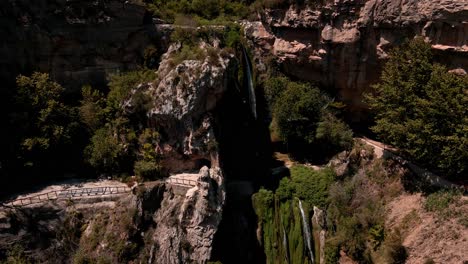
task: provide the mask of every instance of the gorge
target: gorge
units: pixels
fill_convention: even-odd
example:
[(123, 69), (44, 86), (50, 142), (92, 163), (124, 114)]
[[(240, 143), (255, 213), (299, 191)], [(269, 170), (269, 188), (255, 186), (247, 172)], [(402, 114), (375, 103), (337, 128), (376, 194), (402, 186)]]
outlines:
[[(467, 247), (466, 150), (466, 99), (468, 60), (468, 3), (464, 1), (363, 0), (277, 1), (191, 1), (55, 0), (51, 1), (10, 0), (0, 3), (0, 39), (1, 120), (6, 128), (1, 132), (0, 175), (4, 181), (0, 189), (0, 263), (385, 263), (464, 263), (468, 258), (463, 249)], [(373, 128), (379, 116), (368, 97), (376, 91), (376, 84), (383, 86), (385, 73), (399, 72), (390, 66), (393, 58), (405, 58), (415, 46), (423, 51), (415, 52), (417, 67), (400, 65), (412, 75), (411, 67), (424, 69), (429, 77), (415, 74), (407, 78), (403, 73), (396, 79), (417, 93), (420, 87), (455, 87), (459, 92), (428, 92), (434, 100), (441, 97), (453, 111), (440, 108), (423, 111), (434, 115), (420, 122), (415, 118), (412, 129), (427, 132), (418, 125), (428, 120), (449, 120), (450, 125), (437, 123), (448, 140), (437, 135), (408, 136), (418, 146), (435, 139), (454, 149), (403, 150), (411, 145), (379, 148), (360, 138), (366, 136), (390, 141)], [(129, 190), (115, 195), (82, 198), (71, 196), (16, 207), (15, 199), (31, 197), (56, 185), (63, 191), (83, 188), (87, 184), (104, 186), (103, 179)], [(412, 173), (403, 158), (424, 157), (429, 151), (442, 155), (453, 170), (430, 167), (457, 187), (453, 190), (438, 189)], [(397, 102), (417, 101), (426, 106), (429, 100), (410, 97)]]

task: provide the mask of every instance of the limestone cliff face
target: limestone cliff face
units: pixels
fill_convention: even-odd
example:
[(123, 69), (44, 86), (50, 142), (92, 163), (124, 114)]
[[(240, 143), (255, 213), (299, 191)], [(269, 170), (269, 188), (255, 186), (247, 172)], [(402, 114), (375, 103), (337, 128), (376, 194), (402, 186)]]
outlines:
[(181, 47), (175, 43), (163, 57), (158, 72), (159, 78), (153, 83), (146, 84), (138, 89), (144, 89), (151, 96), (153, 105), (148, 114), (151, 120), (151, 124), (161, 135), (161, 140), (158, 149), (163, 158), (163, 167), (170, 173), (198, 170), (204, 165), (219, 166), (213, 114), (227, 89), (230, 82), (234, 81), (237, 64), (236, 60), (232, 54), (221, 53), (219, 49), (208, 56), (205, 51), (209, 49), (216, 50), (216, 46), (211, 48), (209, 44), (202, 44), (201, 48), (207, 57), (199, 60), (184, 60), (175, 66), (173, 58)]
[(142, 62), (144, 49), (150, 44), (152, 36), (156, 33), (151, 25), (151, 18), (144, 7), (128, 1), (116, 0), (80, 0), (76, 1), (60, 0), (6, 0), (0, 2), (0, 78), (7, 80), (13, 78), (20, 73), (27, 74), (31, 71), (47, 72), (56, 80), (66, 87), (79, 88), (84, 84), (104, 85), (106, 74), (134, 69)]
[(381, 70), (391, 48), (402, 43), (406, 39), (410, 39), (416, 36), (424, 36), (432, 45), (439, 60), (450, 68), (462, 73), (468, 69), (468, 1), (440, 0), (326, 0), (319, 4), (314, 1), (308, 1), (302, 6), (291, 6), (287, 9), (267, 10), (259, 16), (259, 22), (245, 22), (245, 33), (256, 50), (257, 60), (271, 54), (279, 61), (285, 73), (299, 79), (316, 82), (338, 92), (340, 96), (348, 105), (356, 118), (363, 109), (361, 94), (378, 80)]
[(165, 193), (161, 208), (154, 216), (154, 220), (157, 226), (152, 236), (152, 242), (150, 247), (154, 249), (150, 255), (151, 263), (204, 263), (210, 259), (213, 245), (213, 239), (221, 219), (225, 196), (223, 176), (219, 168), (215, 168), (209, 169), (205, 167), (200, 170), (197, 186), (189, 189), (184, 196), (177, 195), (171, 190)]

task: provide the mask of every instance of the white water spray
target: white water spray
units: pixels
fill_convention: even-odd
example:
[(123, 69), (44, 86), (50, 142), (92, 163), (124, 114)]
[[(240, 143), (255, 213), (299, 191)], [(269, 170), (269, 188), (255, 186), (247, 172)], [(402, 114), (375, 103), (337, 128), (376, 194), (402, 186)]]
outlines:
[(302, 218), (303, 224), (303, 226), (304, 240), (306, 240), (306, 244), (308, 249), (310, 258), (312, 263), (315, 263), (314, 258), (314, 256), (312, 250), (311, 239), (311, 235), (309, 227), (308, 222), (306, 219), (305, 214), (303, 209), (301, 200), (299, 200), (299, 206)]

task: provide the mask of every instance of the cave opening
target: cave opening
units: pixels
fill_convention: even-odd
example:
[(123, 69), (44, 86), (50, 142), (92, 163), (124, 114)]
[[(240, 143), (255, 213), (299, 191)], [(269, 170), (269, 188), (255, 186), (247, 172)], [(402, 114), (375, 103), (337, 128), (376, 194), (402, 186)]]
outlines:
[(206, 167), (211, 168), (211, 161), (207, 159), (203, 158), (195, 160), (195, 167), (199, 170), (205, 166), (208, 166)]

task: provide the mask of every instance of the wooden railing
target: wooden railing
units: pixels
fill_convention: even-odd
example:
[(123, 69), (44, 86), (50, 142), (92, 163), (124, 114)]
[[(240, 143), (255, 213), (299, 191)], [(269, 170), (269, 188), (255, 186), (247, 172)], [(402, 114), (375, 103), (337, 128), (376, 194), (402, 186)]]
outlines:
[(25, 206), (34, 204), (43, 203), (50, 201), (64, 199), (70, 199), (88, 197), (94, 197), (111, 195), (128, 193), (132, 190), (127, 187), (95, 187), (93, 188), (87, 188), (71, 189), (56, 191), (52, 191), (45, 193), (27, 197), (15, 199), (6, 202), (4, 205), (14, 207)]
[(195, 180), (188, 179), (174, 178), (168, 178), (166, 181), (166, 182), (171, 184), (184, 186), (189, 187), (193, 187), (197, 185), (197, 181)]

